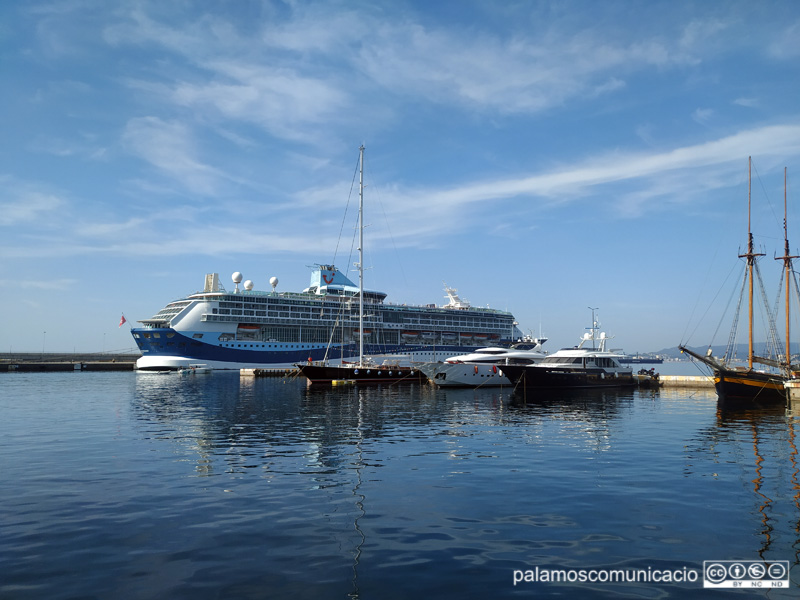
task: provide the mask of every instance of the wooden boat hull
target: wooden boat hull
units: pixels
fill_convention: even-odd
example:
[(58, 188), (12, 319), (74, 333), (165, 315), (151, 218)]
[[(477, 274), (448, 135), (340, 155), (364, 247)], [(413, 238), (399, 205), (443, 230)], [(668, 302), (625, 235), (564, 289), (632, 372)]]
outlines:
[(408, 367), (388, 366), (338, 366), (306, 364), (298, 364), (297, 366), (303, 376), (307, 378), (309, 384), (320, 385), (331, 385), (335, 382), (362, 384), (410, 383), (420, 383), (425, 381), (426, 377), (416, 369)]
[(779, 375), (754, 371), (737, 371), (719, 370), (714, 373), (715, 387), (718, 397), (722, 401), (745, 403), (768, 404), (785, 403), (787, 399), (787, 393), (784, 378)]

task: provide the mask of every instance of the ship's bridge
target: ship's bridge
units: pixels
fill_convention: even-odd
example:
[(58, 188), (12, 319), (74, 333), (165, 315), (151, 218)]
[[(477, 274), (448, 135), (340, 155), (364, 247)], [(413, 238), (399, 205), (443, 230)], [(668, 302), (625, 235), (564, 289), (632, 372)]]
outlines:
[[(357, 297), (359, 293), (359, 287), (333, 265), (314, 265), (309, 287), (302, 291), (306, 293), (312, 293), (318, 295), (331, 295), (338, 296)], [(382, 303), (386, 297), (386, 293), (370, 290), (364, 290), (364, 300), (371, 302)]]

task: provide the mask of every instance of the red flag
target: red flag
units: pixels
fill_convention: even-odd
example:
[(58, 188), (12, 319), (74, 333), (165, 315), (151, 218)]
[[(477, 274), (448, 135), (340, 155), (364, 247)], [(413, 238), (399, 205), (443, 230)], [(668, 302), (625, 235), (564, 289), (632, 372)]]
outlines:
[(126, 319), (124, 316), (124, 314), (122, 314), (118, 327), (121, 327), (125, 322), (126, 324)]

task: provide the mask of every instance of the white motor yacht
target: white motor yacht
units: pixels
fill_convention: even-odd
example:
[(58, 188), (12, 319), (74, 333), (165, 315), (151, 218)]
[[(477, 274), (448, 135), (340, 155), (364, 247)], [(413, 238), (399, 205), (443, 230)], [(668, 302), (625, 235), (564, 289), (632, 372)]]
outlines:
[(518, 343), (509, 348), (501, 347), (491, 347), (481, 348), (470, 353), (449, 357), (443, 362), (429, 362), (415, 365), (419, 371), (423, 372), (433, 384), (443, 387), (489, 387), (506, 386), (510, 383), (501, 370), (504, 365), (512, 364), (521, 365), (534, 364), (543, 360), (548, 354), (541, 348), (546, 339), (536, 339), (529, 342)]

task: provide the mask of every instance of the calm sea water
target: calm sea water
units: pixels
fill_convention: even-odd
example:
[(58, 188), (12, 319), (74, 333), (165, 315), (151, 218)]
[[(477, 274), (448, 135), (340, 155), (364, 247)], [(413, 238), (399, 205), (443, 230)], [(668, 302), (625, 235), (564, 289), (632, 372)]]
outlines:
[[(720, 413), (712, 391), (667, 390), (582, 393), (523, 401), (506, 390), (440, 390), (431, 386), (310, 389), (301, 381), (239, 378), (237, 373), (187, 377), (129, 373), (0, 375), (0, 598), (117, 598), (259, 598), (338, 599), (559, 597), (582, 598), (749, 597), (752, 593), (702, 589), (703, 560), (788, 560), (793, 567), (793, 589), (770, 593), (769, 598), (797, 597), (800, 551), (799, 422), (784, 411)], [(624, 569), (694, 571), (701, 577), (695, 583), (513, 583), (514, 572), (538, 569)]]

